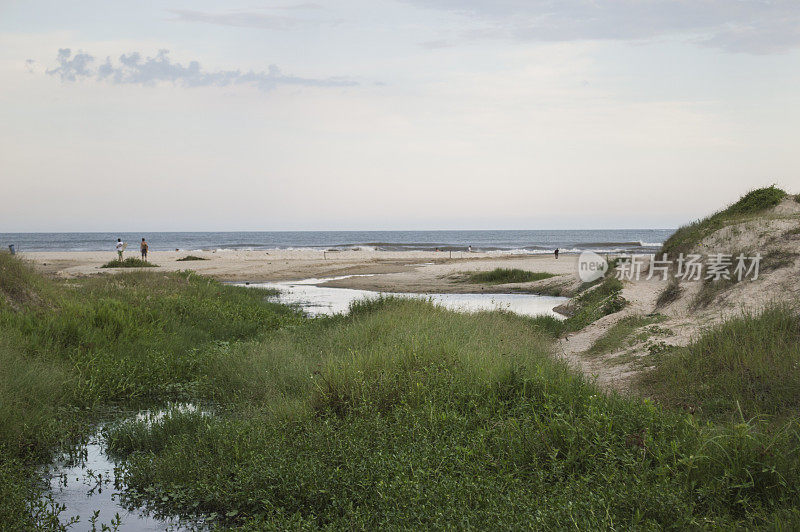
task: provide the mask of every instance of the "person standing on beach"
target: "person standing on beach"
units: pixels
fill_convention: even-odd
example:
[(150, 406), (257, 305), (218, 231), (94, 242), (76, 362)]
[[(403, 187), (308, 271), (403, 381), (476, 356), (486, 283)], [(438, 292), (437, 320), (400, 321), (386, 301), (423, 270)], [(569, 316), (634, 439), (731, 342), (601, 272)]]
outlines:
[(559, 248), (556, 248), (554, 252), (555, 259), (558, 259), (559, 257)]
[(147, 261), (148, 248), (149, 248), (148, 244), (145, 239), (143, 237), (140, 245), (141, 257), (143, 261)]
[(118, 238), (116, 245), (116, 250), (118, 254), (118, 259), (120, 262), (123, 260), (123, 256), (124, 244), (121, 240), (121, 238)]

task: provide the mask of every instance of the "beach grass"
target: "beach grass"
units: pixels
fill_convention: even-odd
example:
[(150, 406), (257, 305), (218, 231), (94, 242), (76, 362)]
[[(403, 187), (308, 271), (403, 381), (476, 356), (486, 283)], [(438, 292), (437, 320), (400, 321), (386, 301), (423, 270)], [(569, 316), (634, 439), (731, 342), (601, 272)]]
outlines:
[(210, 260), (206, 258), (193, 255), (190, 255), (177, 259), (177, 261), (199, 261)]
[(571, 316), (562, 322), (562, 333), (578, 331), (597, 320), (607, 315), (620, 311), (628, 304), (621, 294), (623, 286), (620, 280), (612, 276), (606, 276), (595, 285), (583, 291), (573, 299), (574, 308)]
[(674, 347), (656, 355), (655, 369), (642, 375), (640, 385), (644, 391), (666, 405), (694, 409), (715, 420), (737, 421), (762, 416), (780, 419), (800, 415), (800, 373), (797, 366), (800, 355), (800, 321), (796, 310), (787, 306), (773, 306), (758, 314), (746, 313), (707, 332), (688, 347)]
[(555, 274), (544, 272), (535, 272), (518, 269), (497, 268), (491, 271), (471, 273), (466, 277), (467, 282), (473, 283), (496, 284), (501, 284), (520, 283), (537, 281), (555, 277)]
[(103, 268), (141, 268), (158, 267), (154, 264), (134, 257), (130, 257), (122, 260), (115, 259), (106, 263), (101, 266)]
[(659, 254), (667, 254), (675, 258), (681, 253), (687, 254), (703, 239), (723, 227), (750, 219), (779, 204), (788, 195), (785, 191), (773, 185), (773, 186), (752, 190), (730, 206), (705, 218), (681, 227), (664, 242)]
[[(90, 433), (99, 413), (185, 401), (211, 405), (207, 413), (173, 411), (156, 421), (106, 423), (107, 450), (120, 461), (121, 491), (127, 501), (169, 515), (200, 516), (206, 524), (245, 529), (576, 528), (580, 529), (791, 528), (800, 522), (800, 432), (795, 422), (764, 425), (760, 420), (701, 422), (665, 399), (663, 406), (634, 397), (608, 394), (552, 356), (558, 319), (521, 317), (507, 312), (456, 313), (423, 301), (391, 297), (355, 303), (348, 314), (311, 319), (266, 299), (267, 291), (224, 285), (191, 273), (135, 271), (66, 282), (44, 279), (16, 259), (0, 257), (4, 301), (0, 316), (0, 522), (14, 530), (55, 529), (59, 509), (50, 507), (36, 475), (53, 451)], [(780, 331), (775, 347), (787, 348), (798, 323), (783, 318), (766, 320), (773, 325), (733, 324), (745, 346), (754, 346)], [(585, 309), (572, 328), (616, 307), (621, 283), (608, 279), (581, 295)], [(773, 398), (789, 396), (764, 387), (754, 395), (747, 386), (742, 397), (766, 397), (743, 405), (743, 411), (765, 409)], [(718, 371), (726, 373), (735, 344), (721, 335), (702, 349), (723, 349), (726, 361)], [(708, 402), (738, 388), (733, 383), (708, 390)], [(794, 411), (794, 403), (776, 402), (771, 412)]]

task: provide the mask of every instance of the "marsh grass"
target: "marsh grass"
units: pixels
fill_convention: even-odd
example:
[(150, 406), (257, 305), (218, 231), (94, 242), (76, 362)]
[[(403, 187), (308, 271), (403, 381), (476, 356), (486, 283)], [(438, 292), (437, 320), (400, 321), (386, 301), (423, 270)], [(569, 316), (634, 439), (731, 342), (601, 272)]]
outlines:
[(134, 257), (130, 257), (120, 261), (117, 259), (110, 261), (106, 263), (101, 266), (103, 268), (143, 268), (158, 267), (154, 264)]
[(663, 244), (659, 254), (668, 254), (673, 257), (677, 257), (681, 253), (687, 254), (702, 240), (716, 231), (728, 225), (745, 221), (779, 204), (787, 195), (785, 191), (774, 186), (752, 190), (746, 194), (735, 203), (726, 208), (703, 219), (681, 227), (671, 236)]
[(495, 268), (494, 270), (469, 274), (466, 280), (471, 283), (498, 284), (520, 283), (538, 281), (555, 277), (555, 274), (544, 272), (535, 272), (518, 269)]
[(656, 355), (654, 370), (643, 375), (640, 384), (645, 391), (669, 406), (685, 406), (699, 410), (710, 419), (725, 420), (749, 419), (761, 415), (782, 418), (800, 415), (800, 372), (797, 365), (800, 360), (800, 323), (796, 310), (786, 306), (774, 306), (757, 315), (746, 313), (707, 332), (688, 347), (670, 349)]

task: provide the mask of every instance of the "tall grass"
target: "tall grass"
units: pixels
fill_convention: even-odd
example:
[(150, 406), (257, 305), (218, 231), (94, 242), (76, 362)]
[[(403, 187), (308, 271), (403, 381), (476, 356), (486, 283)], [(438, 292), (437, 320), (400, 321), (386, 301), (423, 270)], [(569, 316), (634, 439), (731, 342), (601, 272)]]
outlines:
[(796, 310), (786, 306), (774, 306), (757, 315), (747, 313), (707, 332), (688, 347), (676, 348), (657, 355), (655, 369), (643, 375), (640, 384), (645, 391), (667, 405), (695, 410), (715, 420), (734, 420), (765, 415), (782, 418), (800, 415), (800, 322)]

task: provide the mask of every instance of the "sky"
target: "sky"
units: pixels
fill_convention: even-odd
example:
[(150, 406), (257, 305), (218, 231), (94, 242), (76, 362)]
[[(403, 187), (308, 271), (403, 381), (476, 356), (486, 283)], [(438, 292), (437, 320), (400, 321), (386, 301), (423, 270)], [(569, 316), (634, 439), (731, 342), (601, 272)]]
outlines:
[(119, 231), (672, 228), (722, 207), (750, 189), (775, 184), (800, 194), (800, 1), (787, 0), (351, 0), (315, 2), (271, 1), (84, 1), (0, 0), (0, 232)]

